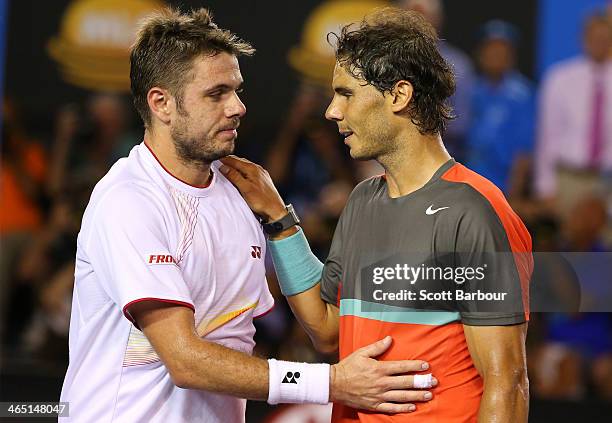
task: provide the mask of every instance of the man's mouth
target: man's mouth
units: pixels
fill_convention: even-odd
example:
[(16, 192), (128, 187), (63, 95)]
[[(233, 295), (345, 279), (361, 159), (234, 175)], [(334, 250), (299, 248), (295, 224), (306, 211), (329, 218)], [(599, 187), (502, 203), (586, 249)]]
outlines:
[(349, 130), (339, 130), (340, 134), (345, 138), (345, 144), (348, 141), (349, 137), (353, 135), (353, 132)]
[(239, 127), (239, 123), (238, 125), (233, 125), (221, 128), (219, 131), (219, 133), (226, 135), (233, 135), (235, 138), (237, 135), (237, 128)]

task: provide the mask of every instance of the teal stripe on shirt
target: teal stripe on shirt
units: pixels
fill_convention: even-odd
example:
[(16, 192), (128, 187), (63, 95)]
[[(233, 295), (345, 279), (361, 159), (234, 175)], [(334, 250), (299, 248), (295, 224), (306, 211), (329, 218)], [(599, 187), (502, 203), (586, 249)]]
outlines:
[(460, 320), (460, 316), (459, 312), (440, 311), (427, 311), (375, 303), (353, 299), (342, 299), (340, 302), (340, 316), (344, 316), (349, 315), (392, 323), (402, 323), (428, 325), (443, 325)]

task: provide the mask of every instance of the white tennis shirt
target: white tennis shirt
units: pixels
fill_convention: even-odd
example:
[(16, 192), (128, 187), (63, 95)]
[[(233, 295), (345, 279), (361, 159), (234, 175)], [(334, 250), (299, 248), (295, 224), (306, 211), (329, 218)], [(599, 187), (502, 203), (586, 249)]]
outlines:
[(264, 262), (266, 241), (259, 223), (235, 187), (218, 170), (219, 162), (212, 163), (213, 178), (208, 188), (198, 188), (185, 184), (168, 173), (145, 144), (133, 147), (128, 158), (120, 159), (95, 187), (84, 215), (78, 241), (69, 343), (70, 360), (60, 399), (69, 402), (70, 418), (61, 421), (90, 422), (244, 422), (246, 400), (202, 391), (177, 388), (173, 383), (168, 372), (141, 331), (133, 325), (127, 309), (130, 304), (147, 299), (157, 299), (194, 308), (197, 330), (202, 338), (250, 354), (254, 346), (254, 318), (272, 309), (273, 299), (266, 284)]

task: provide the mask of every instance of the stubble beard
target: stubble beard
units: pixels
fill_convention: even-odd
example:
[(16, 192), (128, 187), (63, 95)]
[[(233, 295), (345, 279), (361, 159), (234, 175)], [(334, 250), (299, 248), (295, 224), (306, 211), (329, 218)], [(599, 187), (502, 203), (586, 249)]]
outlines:
[(377, 158), (378, 154), (377, 148), (376, 141), (366, 136), (365, 138), (359, 138), (355, 144), (355, 146), (350, 148), (350, 153), (351, 157), (355, 160), (362, 161), (367, 161), (372, 160)]
[(178, 157), (184, 164), (191, 165), (209, 165), (214, 161), (232, 154), (234, 150), (234, 140), (223, 142), (223, 144), (217, 143), (214, 138), (207, 138), (204, 136), (199, 137), (189, 132), (189, 116), (181, 114), (181, 118), (177, 122), (171, 129), (171, 137), (175, 147)]
[(351, 148), (350, 153), (351, 157), (355, 160), (362, 161), (366, 161), (373, 160), (380, 161), (380, 158), (387, 155), (392, 150), (391, 143), (387, 135), (379, 131), (379, 134), (376, 138), (365, 135), (366, 139), (359, 139), (359, 143), (355, 146), (359, 148)]

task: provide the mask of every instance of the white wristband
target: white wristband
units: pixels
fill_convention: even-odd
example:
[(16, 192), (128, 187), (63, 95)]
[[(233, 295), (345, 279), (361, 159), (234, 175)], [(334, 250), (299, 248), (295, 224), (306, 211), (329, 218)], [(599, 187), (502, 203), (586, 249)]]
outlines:
[(326, 404), (329, 402), (330, 364), (314, 364), (283, 361), (272, 359), (268, 359), (269, 371), (269, 390), (268, 403), (273, 405), (281, 403), (303, 403)]

